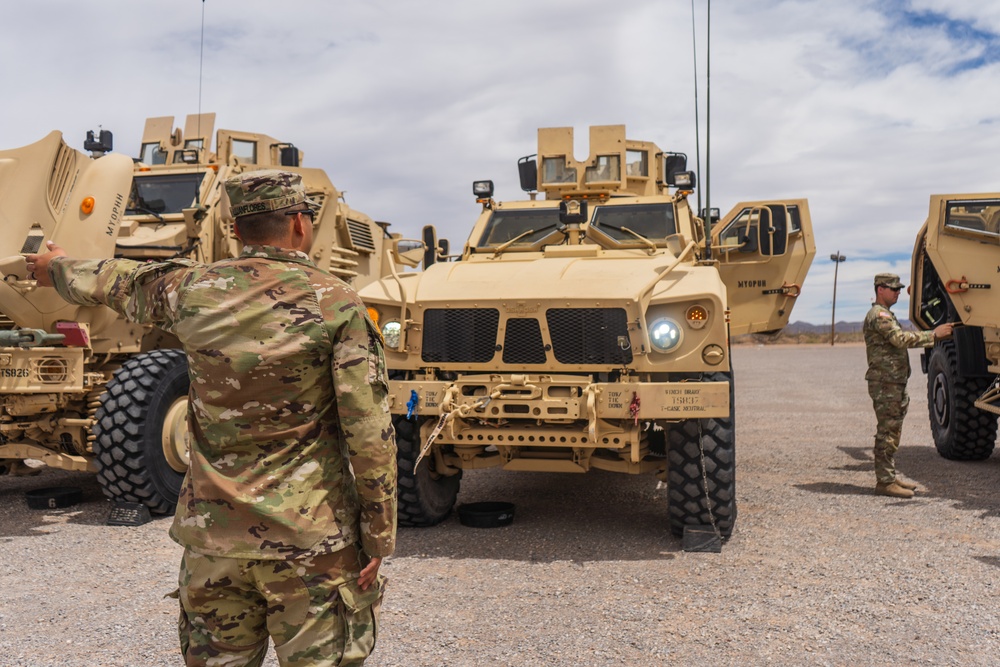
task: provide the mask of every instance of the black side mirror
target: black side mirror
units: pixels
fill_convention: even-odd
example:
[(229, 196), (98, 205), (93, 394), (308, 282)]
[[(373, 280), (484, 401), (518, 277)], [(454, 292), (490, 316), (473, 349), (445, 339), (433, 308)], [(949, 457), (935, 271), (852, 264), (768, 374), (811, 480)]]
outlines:
[(518, 165), (518, 169), (521, 189), (526, 192), (533, 192), (537, 190), (537, 184), (538, 180), (537, 171), (537, 163), (534, 155), (519, 158)]
[(450, 245), (448, 239), (438, 239), (438, 257), (443, 258), (447, 257), (450, 253)]
[(671, 187), (677, 187), (676, 175), (687, 171), (686, 163), (687, 155), (680, 153), (670, 153), (664, 155), (664, 179), (666, 184)]
[(438, 243), (435, 226), (431, 225), (425, 225), (422, 230), (422, 236), (423, 244), (425, 249), (424, 254), (423, 265), (425, 270), (437, 261)]
[(282, 166), (293, 167), (299, 167), (299, 152), (297, 148), (292, 145), (287, 145), (280, 148), (280, 162)]

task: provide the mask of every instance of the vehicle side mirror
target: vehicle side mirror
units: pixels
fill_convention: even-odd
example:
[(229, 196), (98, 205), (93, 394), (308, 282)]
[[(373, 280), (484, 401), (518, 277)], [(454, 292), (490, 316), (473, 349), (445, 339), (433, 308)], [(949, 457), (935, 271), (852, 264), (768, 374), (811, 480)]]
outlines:
[(758, 230), (758, 240), (757, 245), (762, 256), (783, 256), (787, 250), (788, 236), (787, 213), (785, 207), (781, 205), (770, 205), (759, 210)]
[(533, 192), (537, 190), (537, 184), (538, 180), (537, 171), (537, 163), (533, 156), (528, 156), (521, 158), (518, 162), (518, 169), (521, 189), (526, 192)]
[(280, 162), (281, 166), (294, 167), (299, 167), (299, 151), (295, 146), (291, 145), (280, 147)]
[(423, 266), (425, 270), (437, 261), (438, 243), (435, 226), (431, 225), (425, 225), (422, 230), (423, 243), (424, 247)]
[(397, 238), (392, 241), (392, 254), (394, 262), (413, 268), (418, 267), (425, 256), (425, 248), (423, 242), (418, 240)]
[(448, 239), (438, 239), (438, 257), (442, 259), (447, 257), (450, 253), (450, 245)]

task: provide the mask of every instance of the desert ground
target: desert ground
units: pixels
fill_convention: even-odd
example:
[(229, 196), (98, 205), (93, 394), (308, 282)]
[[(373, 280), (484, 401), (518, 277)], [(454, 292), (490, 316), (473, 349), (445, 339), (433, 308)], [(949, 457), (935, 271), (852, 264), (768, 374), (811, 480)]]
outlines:
[[(400, 529), (397, 552), (383, 567), (390, 580), (372, 666), (798, 665), (1000, 665), (1000, 453), (979, 463), (948, 462), (937, 455), (928, 426), (925, 378), (912, 351), (911, 406), (896, 467), (921, 486), (916, 498), (904, 500), (875, 496), (871, 449), (875, 420), (865, 386), (863, 345), (735, 346), (738, 518), (734, 534), (719, 553), (686, 553), (668, 530), (666, 493), (653, 478), (597, 472), (580, 475), (467, 471), (458, 502), (505, 500), (517, 504), (514, 524), (498, 529), (467, 528), (454, 516), (434, 529)], [(168, 538), (169, 517), (137, 527), (105, 526), (111, 506), (90, 474), (47, 471), (34, 477), (0, 478), (0, 666), (123, 667), (181, 665), (175, 630), (176, 602), (163, 596), (175, 588), (180, 549)], [(23, 497), (26, 490), (63, 485), (82, 487), (84, 503), (62, 510), (29, 510)]]

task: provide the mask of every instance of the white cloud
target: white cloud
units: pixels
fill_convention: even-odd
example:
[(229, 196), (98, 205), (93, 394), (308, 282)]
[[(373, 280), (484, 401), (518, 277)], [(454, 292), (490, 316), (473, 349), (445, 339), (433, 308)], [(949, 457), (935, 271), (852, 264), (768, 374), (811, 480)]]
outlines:
[[(515, 160), (534, 151), (537, 127), (574, 125), (582, 154), (590, 124), (625, 123), (631, 136), (696, 156), (690, 0), (629, 0), (614, 7), (595, 0), (485, 3), (438, 0), (416, 3), (305, 0), (280, 6), (260, 0), (147, 0), (141, 3), (64, 1), (10, 5), (0, 30), (0, 66), (6, 100), (0, 113), (0, 147), (19, 147), (60, 128), (71, 145), (81, 148), (84, 133), (101, 125), (114, 132), (117, 150), (136, 155), (145, 117), (175, 114), (178, 127), (191, 112), (217, 111), (217, 127), (258, 131), (296, 144), (306, 153), (306, 164), (324, 168), (354, 206), (414, 237), (430, 222), (459, 246), (478, 212), (469, 187), (474, 179), (493, 178), (499, 198), (519, 198)], [(809, 197), (819, 253), (792, 318), (828, 322), (833, 280), (829, 254), (838, 250), (848, 256), (838, 276), (838, 319), (859, 320), (870, 303), (871, 274), (887, 269), (908, 275), (909, 263), (879, 258), (908, 256), (932, 193), (982, 191), (997, 188), (992, 156), (1000, 149), (999, 63), (963, 69), (962, 63), (997, 56), (1000, 9), (971, 0), (915, 0), (887, 4), (870, 0), (747, 0), (714, 5), (712, 19), (711, 90), (711, 203), (726, 210), (738, 201), (780, 197)], [(705, 113), (705, 2), (696, 0), (700, 105)], [(979, 32), (974, 40), (956, 38), (941, 21), (906, 21), (927, 11), (968, 24)], [(203, 9), (205, 17), (204, 63), (200, 56)]]

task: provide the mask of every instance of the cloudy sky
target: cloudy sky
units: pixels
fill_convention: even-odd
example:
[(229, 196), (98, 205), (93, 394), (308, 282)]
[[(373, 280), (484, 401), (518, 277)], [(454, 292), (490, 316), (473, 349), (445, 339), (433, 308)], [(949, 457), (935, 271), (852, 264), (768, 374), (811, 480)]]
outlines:
[[(706, 129), (706, 0), (692, 0), (543, 0), (390, 2), (383, 0), (306, 0), (281, 3), (252, 0), (40, 0), (7, 6), (0, 29), (0, 63), (4, 92), (0, 113), (0, 147), (24, 146), (59, 128), (72, 146), (82, 149), (85, 132), (100, 127), (113, 131), (116, 151), (137, 155), (145, 117), (174, 115), (180, 127), (186, 114), (215, 111), (216, 127), (263, 132), (305, 150), (305, 165), (322, 167), (355, 207), (415, 238), (426, 223), (460, 246), (477, 214), (470, 182), (492, 177), (499, 199), (518, 199), (516, 159), (535, 152), (537, 127), (575, 126), (579, 158), (585, 157), (588, 125), (626, 124), (630, 138), (653, 141), (666, 150), (696, 153), (692, 32), (696, 40), (702, 135)], [(711, 201), (725, 212), (740, 200), (808, 197), (817, 241), (817, 257), (791, 319), (830, 323), (835, 251), (847, 255), (838, 275), (837, 320), (860, 321), (871, 302), (871, 275), (893, 269), (907, 280), (914, 237), (927, 214), (929, 194), (1000, 191), (1000, 4), (971, 0), (744, 0), (713, 3), (711, 18)], [(902, 298), (896, 312), (905, 316), (908, 306)]]

